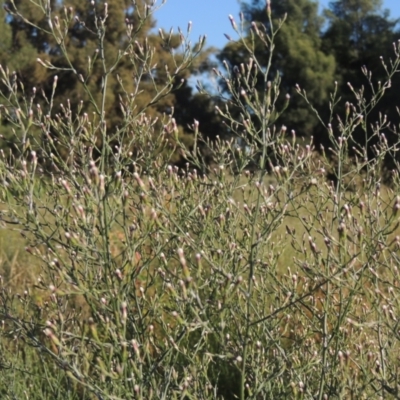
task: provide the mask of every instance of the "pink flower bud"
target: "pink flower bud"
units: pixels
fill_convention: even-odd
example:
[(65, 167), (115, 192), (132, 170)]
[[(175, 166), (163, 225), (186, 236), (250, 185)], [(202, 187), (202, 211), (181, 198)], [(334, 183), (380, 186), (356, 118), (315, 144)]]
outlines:
[(237, 31), (237, 26), (235, 21), (232, 15), (231, 14), (228, 16), (232, 26), (235, 31)]

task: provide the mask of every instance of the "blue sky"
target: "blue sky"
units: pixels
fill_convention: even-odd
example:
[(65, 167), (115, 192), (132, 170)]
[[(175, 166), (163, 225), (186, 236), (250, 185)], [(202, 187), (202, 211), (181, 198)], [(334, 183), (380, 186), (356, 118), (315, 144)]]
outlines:
[[(196, 42), (199, 36), (204, 34), (207, 35), (207, 45), (222, 48), (227, 42), (224, 33), (230, 34), (234, 40), (237, 36), (232, 29), (228, 17), (229, 13), (233, 15), (237, 21), (240, 8), (238, 0), (167, 0), (166, 4), (158, 11), (153, 15), (157, 21), (157, 27), (161, 27), (168, 30), (172, 27), (176, 33), (178, 25), (185, 33), (188, 22), (192, 20), (192, 29), (191, 38), (192, 42)], [(383, 0), (383, 7), (389, 9), (392, 17), (400, 18), (400, 0)], [(319, 5), (326, 7), (330, 0), (321, 0)], [(160, 5), (161, 0), (157, 1)], [(280, 0), (271, 0), (275, 2)]]

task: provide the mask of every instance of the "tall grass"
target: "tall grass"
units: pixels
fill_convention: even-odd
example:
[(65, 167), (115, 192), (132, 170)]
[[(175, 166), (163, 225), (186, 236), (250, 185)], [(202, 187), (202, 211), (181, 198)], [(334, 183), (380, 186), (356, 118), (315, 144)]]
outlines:
[[(382, 82), (369, 99), (360, 92), (336, 125), (334, 108), (331, 121), (324, 121), (333, 146), (328, 151), (335, 155), (335, 183), (325, 179), (333, 159), (310, 143), (299, 142), (292, 127), (279, 126), (279, 116), (291, 102), (288, 95), (283, 109), (276, 109), (280, 81), (259, 65), (253, 48), (248, 47), (248, 63), (214, 71), (230, 91), (230, 106), (216, 109), (231, 129), (232, 139), (202, 140), (201, 122), (193, 121), (194, 149), (179, 141), (174, 115), (165, 115), (161, 126), (144, 113), (124, 112), (120, 127), (108, 132), (104, 104), (108, 88), (105, 84), (97, 115), (87, 115), (64, 104), (63, 115), (53, 115), (50, 98), (46, 109), (24, 99), (24, 90), (4, 66), (0, 69), (6, 89), (0, 96), (7, 108), (2, 108), (2, 118), (14, 125), (17, 152), (0, 156), (2, 233), (19, 232), (23, 237), (16, 258), (3, 247), (0, 298), (0, 391), (2, 398), (55, 399), (258, 399), (399, 398), (398, 373), (400, 296), (399, 287), (399, 235), (400, 184), (398, 170), (391, 171), (391, 186), (382, 184), (382, 170), (389, 157), (396, 164), (398, 142), (389, 145), (385, 137), (388, 121), (367, 126), (367, 105), (375, 104), (388, 86)], [(348, 155), (355, 126), (364, 130), (375, 142), (375, 158), (368, 158), (366, 147), (357, 148), (357, 156)], [(271, 31), (253, 24), (253, 32), (272, 60), (274, 39), (284, 21), (274, 28), (270, 18)], [(151, 66), (151, 48), (147, 57), (129, 57), (138, 70)], [(188, 162), (185, 168), (174, 167), (171, 159), (178, 151)], [(388, 79), (399, 69), (400, 50), (397, 46)], [(126, 96), (119, 105), (126, 111), (134, 108), (135, 96)], [(97, 29), (107, 35), (107, 17), (97, 18)], [(264, 93), (255, 92), (256, 80), (264, 81)], [(127, 32), (134, 44), (138, 34), (128, 27)], [(231, 18), (232, 26), (241, 39), (243, 34)], [(29, 256), (18, 261), (24, 245)], [(113, 66), (104, 69), (104, 79), (112, 72)], [(205, 149), (214, 162), (205, 163)], [(16, 113), (9, 115), (10, 103)], [(167, 81), (165, 91), (173, 90)], [(307, 99), (300, 87), (297, 93)]]

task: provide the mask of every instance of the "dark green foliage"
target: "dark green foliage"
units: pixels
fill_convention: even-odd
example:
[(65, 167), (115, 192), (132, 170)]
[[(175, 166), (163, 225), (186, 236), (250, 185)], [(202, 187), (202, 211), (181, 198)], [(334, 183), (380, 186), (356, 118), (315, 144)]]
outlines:
[[(316, 108), (326, 103), (333, 84), (333, 76), (335, 68), (335, 62), (333, 56), (322, 51), (322, 44), (320, 34), (324, 20), (318, 13), (318, 6), (315, 2), (308, 0), (286, 0), (271, 2), (272, 16), (272, 22), (276, 28), (278, 21), (286, 17), (285, 23), (276, 37), (276, 42), (269, 80), (273, 80), (278, 74), (281, 78), (281, 103), (285, 101), (285, 94), (294, 95), (296, 84), (307, 91), (309, 98)], [(310, 113), (308, 105), (301, 99), (296, 96), (291, 100), (289, 112), (281, 119), (281, 123), (296, 131), (303, 136), (309, 136), (313, 134), (313, 130), (317, 124), (317, 118)], [(244, 11), (245, 19), (249, 21), (258, 21), (267, 27), (267, 31), (270, 31), (270, 25), (264, 1), (254, 1), (249, 5), (244, 5)], [(229, 43), (222, 51), (219, 57), (221, 61), (225, 59), (233, 66), (245, 62), (243, 45), (239, 41)], [(267, 66), (270, 49), (266, 49), (260, 40), (255, 39), (255, 54), (264, 68)], [(250, 27), (246, 25), (246, 40), (251, 44), (251, 34)], [(260, 81), (258, 87), (262, 94), (264, 83)]]
[[(321, 15), (318, 11), (318, 3), (312, 0), (271, 1), (271, 20), (276, 28), (280, 20), (286, 20), (275, 39), (275, 48), (267, 48), (254, 33), (254, 28), (248, 23), (244, 23), (244, 41), (249, 46), (254, 45), (254, 53), (263, 67), (267, 69), (269, 53), (274, 49), (274, 56), (271, 66), (269, 80), (273, 81), (278, 75), (281, 79), (280, 92), (280, 105), (284, 103), (286, 93), (291, 96), (288, 112), (280, 118), (278, 124), (286, 125), (289, 133), (293, 128), (299, 135), (306, 137), (313, 136), (318, 149), (321, 143), (326, 147), (331, 146), (331, 140), (327, 132), (327, 124), (331, 123), (336, 133), (339, 128), (337, 114), (344, 112), (346, 102), (355, 105), (365, 117), (367, 129), (372, 124), (376, 124), (385, 115), (393, 122), (398, 122), (397, 112), (391, 105), (395, 103), (396, 91), (388, 88), (387, 94), (379, 104), (379, 111), (375, 108), (376, 102), (370, 103), (368, 107), (357, 103), (356, 95), (348, 84), (356, 91), (361, 89), (369, 99), (378, 88), (378, 82), (387, 79), (387, 71), (383, 63), (390, 69), (390, 61), (393, 57), (393, 42), (397, 41), (399, 35), (397, 21), (390, 18), (389, 12), (381, 10), (381, 2), (377, 0), (346, 0), (331, 2), (328, 9)], [(270, 23), (265, 1), (254, 0), (243, 5), (244, 21), (255, 21), (260, 29), (266, 28), (266, 32), (270, 33)], [(232, 68), (248, 61), (249, 56), (242, 41), (238, 40), (229, 43), (219, 54), (220, 61), (226, 60)], [(369, 133), (364, 131), (360, 126), (354, 134), (354, 145), (366, 145), (367, 139), (370, 156), (373, 155), (372, 146), (374, 142), (369, 140)], [(301, 96), (296, 93), (298, 87), (306, 92), (306, 96), (309, 102), (319, 113), (321, 120)], [(397, 132), (392, 124), (385, 133), (390, 142), (396, 140)], [(391, 77), (392, 88), (398, 86), (400, 77), (396, 74)], [(265, 91), (265, 82), (260, 79), (257, 85), (261, 96)], [(335, 91), (341, 95), (332, 102), (331, 93)], [(374, 90), (367, 76), (371, 71)], [(368, 73), (362, 70), (368, 65)]]
[[(188, 125), (199, 118), (198, 111), (204, 119), (205, 135), (216, 136), (221, 128), (216, 118), (212, 103), (205, 96), (195, 95), (189, 83), (191, 77), (202, 72), (210, 66), (209, 55), (212, 50), (202, 50), (203, 44), (193, 43), (189, 49), (183, 42), (184, 31), (180, 34), (164, 33), (158, 35), (149, 31), (156, 25), (154, 19), (147, 15), (146, 1), (137, 1), (135, 8), (130, 1), (121, 0), (113, 2), (106, 9), (104, 4), (99, 2), (93, 3), (74, 0), (67, 3), (61, 2), (50, 3), (51, 9), (44, 5), (41, 9), (29, 2), (7, 3), (8, 15), (1, 11), (1, 31), (4, 36), (0, 50), (0, 64), (11, 71), (15, 70), (24, 87), (27, 97), (31, 96), (33, 89), (37, 92), (28, 108), (41, 104), (44, 113), (64, 113), (63, 106), (68, 106), (73, 111), (102, 114), (95, 104), (100, 104), (104, 82), (104, 72), (110, 70), (107, 74), (107, 94), (105, 101), (108, 128), (111, 133), (122, 123), (124, 110), (130, 108), (134, 115), (146, 112), (147, 116), (158, 117), (161, 125), (163, 116), (179, 109), (174, 116), (178, 126), (180, 139), (189, 144), (193, 140)], [(104, 41), (103, 47), (99, 48), (99, 21), (107, 14), (106, 22), (109, 34)], [(147, 57), (153, 68), (152, 72), (135, 69), (133, 59), (141, 60)], [(0, 127), (2, 135), (9, 139), (11, 126), (7, 124)], [(36, 129), (28, 133), (31, 142), (38, 142), (40, 135)], [(186, 56), (191, 49), (200, 53), (194, 61)], [(57, 92), (52, 100), (54, 78), (57, 74)], [(48, 69), (43, 67), (42, 63), (51, 63), (55, 68)], [(65, 16), (68, 24), (61, 22)], [(16, 145), (7, 141), (6, 145)], [(9, 90), (1, 85), (3, 91)], [(101, 54), (105, 54), (104, 63)], [(98, 147), (102, 146), (99, 138)]]
[[(400, 32), (396, 31), (398, 20), (391, 19), (388, 10), (382, 10), (382, 2), (378, 0), (342, 0), (331, 2), (325, 13), (328, 23), (328, 28), (322, 34), (323, 46), (324, 50), (334, 55), (336, 62), (335, 78), (338, 83), (338, 90), (341, 95), (341, 101), (338, 106), (337, 112), (344, 111), (346, 101), (357, 105), (357, 101), (348, 84), (350, 83), (354, 90), (363, 90), (367, 98), (371, 97), (373, 90), (377, 91), (379, 86), (378, 82), (384, 81), (387, 77), (387, 72), (385, 64), (390, 67), (391, 59), (393, 59), (393, 43), (397, 41)], [(393, 106), (397, 94), (395, 89), (400, 83), (398, 73), (392, 77), (392, 88), (388, 88), (387, 93), (381, 101), (377, 109), (373, 109), (374, 103), (367, 107), (360, 104), (369, 129), (369, 124), (376, 124), (383, 115), (387, 115), (389, 120), (394, 123), (398, 120), (398, 116)], [(365, 141), (368, 136), (358, 128), (354, 138), (358, 145), (366, 145)], [(373, 89), (369, 83), (366, 74), (372, 74)], [(390, 128), (385, 133), (390, 139)], [(367, 66), (369, 72), (362, 71)], [(336, 118), (332, 122), (336, 124)]]

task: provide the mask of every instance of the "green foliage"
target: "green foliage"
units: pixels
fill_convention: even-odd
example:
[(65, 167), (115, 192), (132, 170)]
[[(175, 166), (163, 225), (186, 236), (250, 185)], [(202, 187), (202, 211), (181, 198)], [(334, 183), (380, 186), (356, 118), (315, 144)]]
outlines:
[[(256, 21), (255, 26), (244, 24), (246, 40), (249, 46), (255, 40), (255, 48), (254, 55), (260, 63), (260, 67), (264, 69), (268, 67), (270, 53), (275, 54), (271, 61), (270, 74), (266, 79), (273, 81), (278, 75), (281, 80), (280, 91), (281, 89), (280, 104), (285, 103), (285, 94), (294, 95), (296, 84), (306, 90), (312, 104), (317, 108), (326, 103), (332, 86), (335, 67), (335, 61), (333, 56), (323, 51), (320, 34), (324, 21), (318, 14), (318, 4), (310, 0), (287, 0), (271, 2), (272, 17), (270, 21), (264, 1), (253, 1), (251, 5), (245, 5), (243, 10), (247, 21)], [(308, 105), (299, 97), (295, 97), (291, 102), (290, 111), (281, 118), (280, 123), (290, 127), (303, 136), (312, 136), (318, 122), (317, 118), (311, 114)], [(230, 42), (219, 56), (221, 61), (226, 59), (231, 66), (238, 66), (243, 62), (247, 62), (249, 55), (243, 45), (243, 41)], [(256, 30), (270, 30), (272, 25), (279, 26), (279, 21), (284, 19), (285, 21), (273, 44), (266, 44), (255, 34)], [(265, 83), (260, 77), (257, 87), (261, 97), (265, 89)]]
[[(36, 6), (29, 2), (12, 2), (7, 5), (8, 14), (7, 21), (2, 20), (6, 32), (12, 32), (12, 49), (0, 55), (0, 63), (5, 69), (17, 71), (20, 84), (24, 86), (24, 93), (30, 97), (32, 92), (38, 93), (32, 98), (32, 107), (41, 106), (43, 111), (64, 112), (63, 106), (68, 105), (73, 112), (96, 113), (100, 119), (103, 112), (107, 115), (107, 122), (109, 129), (122, 124), (126, 104), (135, 103), (130, 112), (134, 115), (145, 113), (149, 116), (159, 118), (159, 125), (163, 115), (173, 113), (174, 109), (183, 109), (185, 113), (176, 113), (176, 117), (180, 138), (189, 143), (193, 142), (186, 124), (194, 118), (190, 111), (198, 109), (197, 103), (204, 104), (203, 113), (208, 121), (209, 129), (208, 135), (215, 135), (220, 126), (216, 120), (214, 111), (206, 104), (204, 96), (193, 94), (188, 80), (197, 73), (202, 73), (211, 63), (207, 60), (212, 50), (203, 50), (205, 38), (195, 45), (185, 40), (183, 31), (177, 34), (161, 32), (157, 35), (149, 32), (154, 26), (151, 8), (143, 1), (130, 2), (121, 0), (107, 8), (104, 4), (78, 1), (45, 3)], [(102, 47), (99, 47), (99, 39), (104, 34), (100, 27), (102, 19), (106, 20), (110, 34), (102, 39)], [(10, 143), (10, 128), (8, 124), (3, 129), (9, 145), (15, 146), (20, 144)], [(148, 66), (146, 70), (136, 68), (137, 63)], [(58, 79), (56, 93), (53, 81), (56, 75)], [(99, 109), (100, 99), (104, 100), (104, 109)], [(98, 137), (97, 147), (102, 147), (102, 138)], [(36, 130), (31, 135), (37, 139), (40, 133)], [(188, 57), (193, 50), (197, 57)], [(3, 86), (4, 94), (10, 89)]]
[[(400, 45), (395, 46), (393, 61), (381, 83), (376, 83), (366, 71), (367, 82), (374, 90), (369, 94), (355, 92), (355, 101), (341, 113), (337, 90), (331, 94), (330, 115), (339, 115), (339, 125), (324, 125), (336, 160), (336, 183), (327, 182), (325, 175), (332, 165), (326, 153), (317, 154), (313, 141), (300, 141), (294, 132), (290, 138), (275, 123), (284, 117), (292, 98), (281, 99), (281, 79), (272, 79), (275, 42), (284, 29), (267, 7), (268, 26), (252, 25), (254, 40), (241, 36), (240, 49), (247, 62), (214, 71), (230, 95), (227, 103), (214, 97), (199, 83), (202, 96), (195, 99), (198, 106), (216, 104), (216, 111), (235, 140), (222, 136), (211, 142), (202, 132), (202, 123), (177, 109), (181, 119), (189, 120), (193, 143), (184, 141), (174, 113), (161, 114), (165, 99), (174, 93), (176, 77), (203, 56), (183, 38), (185, 53), (172, 58), (176, 72), (161, 73), (153, 64), (160, 42), (147, 33), (153, 6), (144, 10), (143, 31), (127, 23), (125, 38), (116, 49), (107, 42), (109, 28), (106, 4), (94, 13), (83, 4), (80, 12), (99, 34), (92, 47), (100, 49), (91, 75), (78, 70), (81, 48), (73, 44), (72, 34), (88, 33), (73, 21), (69, 9), (58, 21), (46, 5), (31, 3), (33, 19), (42, 13), (47, 24), (38, 30), (51, 42), (60, 39), (56, 23), (66, 27), (56, 65), (44, 58), (39, 64), (49, 75), (56, 71), (42, 107), (33, 107), (39, 93), (26, 91), (21, 77), (3, 67), (0, 71), (4, 89), (0, 94), (1, 120), (12, 127), (14, 153), (0, 152), (0, 220), (4, 231), (23, 236), (27, 258), (22, 266), (4, 251), (0, 281), (0, 389), (1, 398), (60, 399), (252, 399), (399, 398), (398, 375), (400, 292), (398, 273), (399, 256), (400, 176), (397, 162), (400, 140), (390, 144), (382, 131), (397, 125), (382, 120), (372, 127), (366, 121), (394, 74), (400, 71)], [(120, 123), (110, 123), (116, 71), (134, 71), (137, 90), (131, 95), (120, 78)], [(82, 92), (94, 111), (86, 113), (87, 104), (57, 104), (57, 91), (67, 92), (70, 75), (81, 81)], [(376, 158), (369, 159), (366, 146), (357, 149), (357, 158), (349, 156), (356, 128), (375, 141)], [(391, 188), (381, 183), (383, 168), (388, 157), (395, 165)], [(141, 88), (149, 85), (154, 91), (153, 97), (141, 104)], [(267, 63), (256, 54), (262, 44), (269, 51)], [(174, 164), (176, 153), (189, 163), (180, 168)], [(296, 92), (306, 103), (311, 101), (300, 87)], [(13, 280), (16, 269), (25, 268), (22, 278)], [(163, 47), (175, 36), (163, 34)], [(119, 37), (111, 24), (111, 42)], [(232, 28), (241, 34), (232, 16)], [(14, 9), (14, 23), (21, 17)], [(49, 19), (55, 28), (48, 32)], [(103, 84), (91, 82), (92, 75)], [(205, 153), (214, 161), (208, 164)]]
[[(238, 66), (252, 57), (256, 56), (262, 68), (266, 68), (270, 61), (269, 55), (273, 52), (268, 80), (273, 81), (279, 76), (281, 93), (277, 103), (283, 106), (286, 93), (292, 96), (288, 112), (280, 117), (280, 123), (294, 130), (300, 135), (306, 137), (314, 137), (318, 148), (322, 145), (329, 147), (331, 143), (326, 127), (330, 124), (337, 127), (340, 123), (335, 115), (330, 112), (331, 90), (341, 94), (336, 109), (345, 112), (345, 103), (354, 103), (354, 94), (361, 90), (367, 97), (373, 95), (373, 89), (368, 83), (365, 65), (376, 81), (384, 81), (393, 63), (391, 49), (398, 38), (397, 21), (390, 18), (389, 11), (381, 11), (381, 1), (340, 1), (330, 2), (329, 9), (325, 9), (322, 17), (318, 12), (318, 4), (312, 0), (271, 2), (270, 6), (263, 1), (256, 0), (242, 6), (246, 21), (256, 21), (252, 23), (240, 23), (239, 30), (243, 29), (244, 40), (232, 41), (220, 52), (219, 59), (227, 61), (230, 66)], [(389, 88), (398, 86), (398, 73), (391, 76), (389, 87), (385, 88), (385, 97), (375, 100), (380, 103), (379, 110), (372, 103), (367, 113), (369, 123), (374, 124), (386, 115), (389, 121), (398, 121), (397, 111), (391, 106), (396, 100), (396, 91)], [(277, 27), (280, 20), (285, 20), (279, 34), (274, 40), (274, 47), (260, 40), (256, 32), (270, 29), (268, 6), (272, 13), (272, 21)], [(356, 129), (353, 138), (353, 145), (367, 146), (369, 158), (374, 157), (372, 134), (372, 130), (365, 136), (361, 129)], [(390, 143), (395, 143), (397, 139), (397, 132), (388, 128), (386, 135)], [(260, 97), (265, 91), (265, 83), (259, 75), (257, 87)], [(254, 40), (255, 46), (254, 56), (247, 51), (246, 47), (251, 45)], [(293, 96), (297, 89), (301, 91), (302, 96)], [(393, 165), (388, 162), (388, 167), (393, 169)]]
[[(391, 49), (399, 36), (399, 32), (395, 30), (398, 21), (391, 19), (388, 11), (382, 11), (382, 1), (362, 0), (364, 1), (336, 1), (330, 3), (330, 8), (325, 13), (328, 23), (328, 27), (322, 36), (324, 49), (334, 55), (337, 65), (335, 75), (338, 85), (338, 90), (341, 94), (340, 110), (344, 111), (346, 102), (354, 103), (354, 91), (358, 92), (360, 89), (367, 97), (373, 94), (374, 88), (367, 84), (365, 65), (368, 66), (368, 73), (372, 74), (375, 81), (384, 81), (393, 61)], [(373, 108), (377, 104), (370, 105), (366, 116), (369, 123), (374, 124), (385, 114), (390, 122), (398, 121), (398, 114), (392, 106), (396, 100), (397, 96), (396, 91), (392, 89), (399, 85), (400, 81), (397, 73), (391, 77), (389, 86), (385, 88), (385, 97), (377, 99), (380, 108)], [(370, 134), (366, 136), (359, 131), (354, 134), (355, 143), (364, 146), (368, 143), (371, 150)], [(394, 143), (397, 139), (397, 135), (387, 129), (386, 134), (390, 143)], [(338, 123), (333, 119), (332, 123)], [(363, 107), (367, 107), (366, 103)]]
[(10, 26), (6, 22), (6, 13), (4, 8), (3, 7), (0, 11), (0, 27), (2, 34), (2, 40), (0, 44), (0, 55), (1, 59), (4, 59), (11, 48), (12, 39)]

